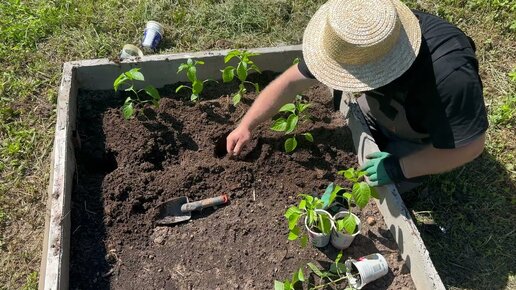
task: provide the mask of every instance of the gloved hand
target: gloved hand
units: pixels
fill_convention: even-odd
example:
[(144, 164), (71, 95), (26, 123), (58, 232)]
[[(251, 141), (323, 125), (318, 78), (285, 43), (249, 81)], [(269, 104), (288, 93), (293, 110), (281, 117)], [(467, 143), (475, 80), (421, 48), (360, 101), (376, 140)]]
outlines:
[(403, 174), (399, 161), (399, 159), (389, 153), (385, 152), (374, 152), (366, 156), (367, 162), (359, 169), (366, 172), (366, 176), (368, 176), (370, 186), (379, 186), (406, 180), (406, 178)]

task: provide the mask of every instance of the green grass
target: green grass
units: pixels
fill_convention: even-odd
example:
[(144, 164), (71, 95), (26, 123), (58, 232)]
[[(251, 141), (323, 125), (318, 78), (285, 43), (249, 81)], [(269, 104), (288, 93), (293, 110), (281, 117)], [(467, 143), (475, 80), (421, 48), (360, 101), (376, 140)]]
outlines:
[[(40, 0), (22, 1), (7, 0), (0, 3), (0, 141), (0, 289), (35, 289), (43, 233), (45, 204), (55, 117), (55, 105), (63, 62), (89, 58), (115, 57), (125, 43), (139, 43), (146, 20), (159, 20), (165, 27), (165, 37), (161, 44), (159, 53), (225, 48), (247, 48), (300, 43), (304, 27), (312, 14), (323, 1), (284, 0), (228, 1), (213, 0), (145, 1)], [(473, 38), (477, 44), (490, 122), (486, 151), (481, 158), (463, 168), (432, 179), (428, 184), (429, 197), (410, 201), (411, 209), (418, 219), (425, 242), (444, 281), (450, 287), (460, 289), (516, 289), (515, 256), (510, 247), (514, 238), (516, 197), (514, 191), (515, 134), (514, 130), (516, 85), (508, 75), (516, 68), (516, 2), (509, 0), (471, 0), (418, 1), (412, 0), (409, 4), (440, 16), (456, 24)], [(424, 223), (430, 220), (448, 229), (444, 235), (428, 230)]]

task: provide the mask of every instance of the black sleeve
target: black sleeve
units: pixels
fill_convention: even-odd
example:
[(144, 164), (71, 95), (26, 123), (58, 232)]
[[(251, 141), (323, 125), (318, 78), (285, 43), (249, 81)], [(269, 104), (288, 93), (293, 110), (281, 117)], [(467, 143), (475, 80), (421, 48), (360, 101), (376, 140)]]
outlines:
[[(435, 148), (455, 148), (467, 145), (487, 130), (488, 124), (487, 115), (483, 98), (482, 88), (482, 84), (475, 68), (471, 62), (460, 67), (454, 71), (438, 84), (437, 89), (440, 99), (442, 111), (440, 115), (445, 118), (444, 123), (443, 120), (434, 122), (434, 124), (442, 123), (442, 126), (435, 126), (430, 128), (430, 137)], [(442, 134), (447, 131), (448, 133)]]
[(304, 60), (305, 59), (301, 59), (299, 63), (298, 64), (298, 68), (302, 75), (306, 77), (306, 78), (315, 79), (315, 77), (309, 70)]

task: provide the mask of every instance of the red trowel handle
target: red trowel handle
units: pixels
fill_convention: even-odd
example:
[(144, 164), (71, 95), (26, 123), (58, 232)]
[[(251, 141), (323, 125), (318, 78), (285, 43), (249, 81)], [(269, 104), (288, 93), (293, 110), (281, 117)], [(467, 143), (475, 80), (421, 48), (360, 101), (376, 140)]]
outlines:
[(184, 212), (189, 212), (197, 210), (200, 210), (205, 208), (224, 204), (228, 202), (229, 200), (227, 194), (225, 194), (220, 196), (201, 200), (189, 203), (187, 203), (181, 206), (181, 211)]

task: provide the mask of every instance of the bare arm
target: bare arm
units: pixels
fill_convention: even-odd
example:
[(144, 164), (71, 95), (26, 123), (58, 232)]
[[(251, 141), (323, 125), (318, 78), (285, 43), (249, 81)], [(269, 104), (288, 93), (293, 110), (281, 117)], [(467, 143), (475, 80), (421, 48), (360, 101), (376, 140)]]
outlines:
[(405, 177), (410, 178), (421, 176), (446, 172), (463, 165), (473, 160), (481, 154), (484, 148), (485, 140), (485, 133), (467, 145), (462, 147), (451, 149), (439, 149), (429, 146), (420, 151), (402, 158), (400, 160), (400, 164)]
[(235, 155), (239, 154), (242, 148), (250, 139), (251, 135), (251, 131), (255, 129), (259, 124), (269, 119), (278, 111), (280, 107), (294, 99), (297, 94), (307, 89), (311, 86), (317, 83), (318, 81), (304, 77), (299, 70), (297, 64), (288, 69), (272, 82), (261, 92), (236, 129), (231, 132), (227, 139), (227, 149), (228, 153)]

